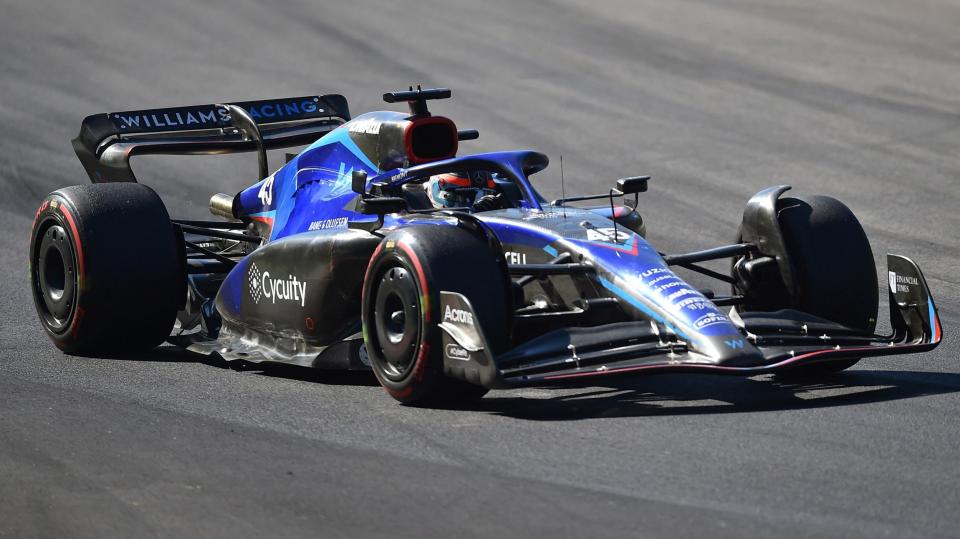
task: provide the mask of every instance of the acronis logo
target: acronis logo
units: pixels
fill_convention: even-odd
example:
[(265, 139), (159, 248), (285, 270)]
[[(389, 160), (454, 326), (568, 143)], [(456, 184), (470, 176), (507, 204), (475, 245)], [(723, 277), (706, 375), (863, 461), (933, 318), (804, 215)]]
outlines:
[[(206, 106), (124, 112), (110, 114), (111, 119), (122, 132), (147, 132), (153, 130), (179, 130), (219, 128), (231, 124), (231, 118), (226, 108), (212, 106)], [(311, 117), (318, 113), (326, 113), (319, 103), (319, 98), (305, 98), (239, 103), (257, 123), (265, 123), (294, 120)]]

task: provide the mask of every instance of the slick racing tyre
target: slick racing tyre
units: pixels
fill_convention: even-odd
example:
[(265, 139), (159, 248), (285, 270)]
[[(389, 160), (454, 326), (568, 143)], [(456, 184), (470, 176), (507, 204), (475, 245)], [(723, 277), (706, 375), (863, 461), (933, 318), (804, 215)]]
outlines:
[[(878, 310), (878, 293), (877, 276), (871, 247), (861, 225), (851, 210), (838, 200), (825, 196), (798, 196), (779, 199), (777, 203), (778, 221), (791, 264), (796, 287), (795, 294), (788, 294), (779, 282), (780, 294), (774, 291), (766, 295), (780, 303), (755, 306), (767, 309), (793, 308), (871, 334), (875, 329)], [(843, 370), (857, 363), (857, 358), (816, 364), (797, 369), (795, 373), (805, 375)], [(758, 303), (763, 298), (754, 298)]]
[(37, 210), (31, 234), (29, 272), (34, 303), (44, 329), (56, 346), (70, 354), (85, 355), (133, 353), (153, 348), (167, 338), (186, 295), (185, 264), (182, 242), (177, 235), (161, 200), (149, 187), (134, 183), (103, 183), (63, 188), (48, 195)]
[(493, 354), (503, 351), (508, 342), (512, 309), (509, 278), (502, 258), (498, 258), (479, 235), (458, 227), (430, 225), (406, 228), (387, 236), (375, 252), (368, 267), (364, 283), (362, 306), (362, 317), (366, 347), (374, 373), (388, 393), (402, 403), (420, 405), (453, 405), (478, 399), (488, 392), (486, 388), (444, 376), (440, 321), (440, 291), (457, 292), (468, 299)]

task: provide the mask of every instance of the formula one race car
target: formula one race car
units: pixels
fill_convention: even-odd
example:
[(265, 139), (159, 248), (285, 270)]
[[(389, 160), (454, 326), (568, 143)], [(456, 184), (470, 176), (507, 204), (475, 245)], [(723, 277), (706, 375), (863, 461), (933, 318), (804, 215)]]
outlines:
[[(103, 114), (86, 117), (73, 146), (94, 184), (64, 188), (49, 194), (36, 212), (30, 248), (30, 277), (36, 307), (45, 331), (57, 346), (69, 354), (127, 354), (150, 349), (165, 340), (195, 352), (246, 363), (273, 362), (333, 369), (372, 369), (391, 396), (405, 403), (437, 403), (479, 398), (490, 388), (562, 383), (585, 377), (658, 372), (815, 374), (845, 369), (864, 357), (930, 351), (941, 341), (940, 319), (918, 265), (903, 256), (887, 255), (891, 335), (877, 335), (878, 281), (870, 245), (857, 219), (843, 203), (825, 196), (782, 197), (788, 186), (769, 187), (748, 199), (736, 243), (687, 254), (661, 254), (645, 240), (645, 225), (637, 210), (638, 194), (647, 190), (649, 177), (625, 177), (606, 193), (547, 201), (534, 189), (529, 177), (547, 167), (547, 156), (530, 150), (456, 156), (459, 143), (479, 136), (429, 112), (426, 101), (450, 97), (449, 89), (411, 90), (384, 94), (387, 103), (407, 102), (410, 112), (369, 112), (351, 120), (345, 98), (334, 95)], [(211, 154), (257, 151), (260, 181), (234, 195), (213, 194), (209, 210), (223, 221), (172, 220), (155, 192), (135, 180), (128, 158), (141, 154)], [(676, 265), (728, 283), (733, 293), (723, 296), (691, 286), (670, 270)], [(266, 149), (309, 145), (270, 174)], [(700, 262), (731, 258), (729, 275), (702, 266)], [(600, 207), (576, 207), (570, 203), (597, 200)]]

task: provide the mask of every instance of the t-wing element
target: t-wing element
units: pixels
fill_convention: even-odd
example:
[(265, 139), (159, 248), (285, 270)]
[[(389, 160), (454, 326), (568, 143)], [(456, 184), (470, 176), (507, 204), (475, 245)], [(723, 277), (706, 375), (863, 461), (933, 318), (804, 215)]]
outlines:
[(216, 106), (225, 108), (230, 116), (233, 125), (243, 135), (245, 140), (251, 140), (255, 143), (258, 154), (258, 175), (256, 179), (258, 181), (266, 178), (269, 173), (266, 151), (263, 143), (263, 139), (260, 131), (255, 121), (246, 110), (238, 106), (228, 104), (218, 105)]
[(384, 101), (388, 103), (392, 103), (404, 101), (408, 103), (412, 116), (430, 116), (427, 106), (426, 101), (436, 99), (446, 99), (451, 97), (451, 90), (447, 88), (443, 88), (423, 89), (418, 85), (415, 91), (411, 85), (407, 91), (402, 91), (390, 92), (383, 94)]
[(188, 154), (221, 154), (307, 145), (350, 119), (347, 101), (340, 94), (230, 103), (245, 111), (261, 135), (259, 144), (249, 128), (244, 131), (238, 127), (226, 105), (205, 105), (99, 114), (89, 116), (83, 120), (79, 134), (73, 141), (74, 149), (92, 182), (135, 182), (136, 178), (130, 167), (129, 160), (132, 155), (153, 154), (183, 155)]

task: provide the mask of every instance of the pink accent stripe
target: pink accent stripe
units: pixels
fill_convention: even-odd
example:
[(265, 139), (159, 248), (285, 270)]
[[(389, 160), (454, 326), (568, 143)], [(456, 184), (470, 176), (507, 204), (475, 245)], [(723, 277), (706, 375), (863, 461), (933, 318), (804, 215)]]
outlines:
[(942, 334), (942, 330), (940, 321), (939, 316), (934, 308), (935, 317), (934, 326), (934, 330), (933, 343), (939, 343), (941, 339)]
[(75, 243), (79, 269), (79, 281), (81, 290), (84, 276), (84, 263), (83, 252), (77, 227), (73, 218), (62, 202), (59, 206), (60, 211), (65, 217), (69, 225)]
[(424, 317), (425, 322), (429, 323), (431, 319), (430, 314), (430, 308), (428, 284), (423, 268), (418, 258), (412, 249), (402, 241), (398, 241), (397, 246), (401, 248), (411, 259), (417, 272), (418, 278), (421, 284), (423, 301)]
[[(814, 357), (831, 354), (865, 352), (875, 350), (879, 347), (870, 346), (866, 347), (845, 348), (840, 350), (828, 349), (805, 353), (774, 364), (756, 367), (733, 367), (714, 365), (692, 364), (662, 364), (627, 367), (602, 371), (592, 371), (564, 374), (544, 377), (544, 380), (557, 380), (583, 377), (608, 375), (642, 371), (675, 370), (679, 368), (685, 370), (700, 370), (708, 372), (744, 373), (757, 372), (769, 372)], [(908, 354), (910, 349), (926, 349), (928, 342), (921, 345), (914, 344), (894, 346)]]

